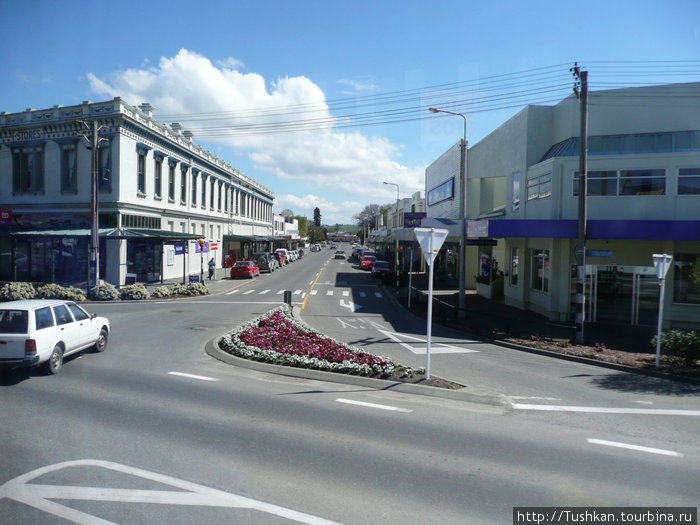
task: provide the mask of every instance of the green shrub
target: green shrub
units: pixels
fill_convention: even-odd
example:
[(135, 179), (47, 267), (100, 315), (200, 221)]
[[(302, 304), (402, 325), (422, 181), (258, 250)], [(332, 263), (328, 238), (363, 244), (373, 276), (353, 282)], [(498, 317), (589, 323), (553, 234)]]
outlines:
[(132, 284), (134, 285), (123, 286), (120, 292), (120, 298), (123, 300), (142, 300), (147, 299), (151, 296), (148, 291), (143, 284)]
[(0, 289), (0, 301), (9, 301), (31, 299), (36, 298), (36, 291), (34, 287), (31, 283), (21, 282), (14, 282), (3, 285)]
[(161, 286), (156, 288), (155, 288), (151, 294), (151, 297), (156, 298), (165, 298), (174, 295), (174, 286)]
[(84, 292), (82, 289), (75, 287), (64, 287), (57, 284), (49, 283), (43, 285), (36, 289), (36, 296), (39, 298), (51, 298), (64, 300), (81, 301), (85, 301), (86, 297)]
[(188, 283), (180, 293), (182, 295), (190, 296), (205, 295), (209, 293), (208, 288), (202, 283)]
[[(674, 355), (683, 358), (685, 366), (694, 366), (696, 361), (700, 359), (700, 333), (695, 331), (677, 330), (662, 332), (661, 341), (661, 352), (666, 355)], [(651, 339), (652, 346), (656, 347), (657, 341), (657, 335)]]
[(112, 285), (108, 283), (103, 284), (98, 286), (93, 287), (90, 291), (89, 295), (91, 300), (104, 301), (108, 301), (117, 300), (120, 295), (118, 290)]

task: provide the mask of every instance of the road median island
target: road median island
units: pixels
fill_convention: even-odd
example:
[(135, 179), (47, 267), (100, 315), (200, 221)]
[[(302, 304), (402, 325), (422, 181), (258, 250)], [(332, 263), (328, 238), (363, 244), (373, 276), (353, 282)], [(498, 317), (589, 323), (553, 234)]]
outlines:
[(381, 390), (391, 390), (496, 405), (508, 405), (506, 397), (476, 392), (456, 382), (434, 377), (426, 381), (424, 368), (415, 369), (401, 365), (389, 358), (372, 354), (329, 338), (293, 317), (291, 308), (287, 305), (282, 305), (207, 343), (205, 350), (210, 356), (233, 365), (275, 374), (364, 386)]

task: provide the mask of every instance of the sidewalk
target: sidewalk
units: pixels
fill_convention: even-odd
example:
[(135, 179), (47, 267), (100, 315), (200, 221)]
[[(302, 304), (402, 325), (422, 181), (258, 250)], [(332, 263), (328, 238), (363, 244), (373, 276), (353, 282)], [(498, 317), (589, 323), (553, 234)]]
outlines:
[[(573, 340), (576, 328), (573, 323), (552, 321), (543, 315), (509, 306), (502, 300), (491, 300), (478, 295), (474, 290), (467, 290), (465, 300), (466, 317), (461, 320), (457, 318), (457, 308), (459, 291), (455, 283), (435, 280), (433, 286), (433, 322), (475, 334), (489, 336), (495, 332), (528, 338), (532, 336), (539, 336), (552, 339)], [(635, 352), (652, 352), (651, 339), (656, 332), (655, 327), (618, 324), (612, 325), (601, 323), (587, 323), (584, 331), (585, 343), (592, 346), (597, 343), (602, 344), (611, 349)], [(427, 313), (428, 291), (427, 275), (412, 275), (411, 311), (415, 314), (425, 317)], [(408, 308), (408, 288), (401, 288), (398, 299), (404, 307)]]

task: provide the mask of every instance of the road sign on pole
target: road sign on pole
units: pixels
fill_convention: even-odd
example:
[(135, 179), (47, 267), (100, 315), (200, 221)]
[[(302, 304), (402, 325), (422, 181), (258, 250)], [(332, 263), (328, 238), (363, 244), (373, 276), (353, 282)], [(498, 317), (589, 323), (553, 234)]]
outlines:
[(430, 360), (431, 338), (432, 312), (433, 294), (433, 268), (432, 264), (435, 260), (444, 241), (449, 231), (445, 229), (425, 228), (414, 228), (414, 235), (422, 250), (426, 261), (429, 267), (429, 285), (426, 342), (426, 380), (430, 380)]
[(659, 311), (658, 315), (657, 336), (656, 350), (655, 369), (659, 367), (662, 330), (663, 309), (665, 290), (665, 277), (671, 265), (673, 258), (671, 255), (663, 254), (653, 254), (653, 261), (657, 276), (660, 281)]

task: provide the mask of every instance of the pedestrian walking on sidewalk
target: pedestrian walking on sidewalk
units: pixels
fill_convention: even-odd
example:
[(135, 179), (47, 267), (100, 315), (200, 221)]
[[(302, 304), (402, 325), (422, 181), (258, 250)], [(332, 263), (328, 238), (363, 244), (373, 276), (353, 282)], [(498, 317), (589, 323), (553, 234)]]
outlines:
[(211, 280), (214, 274), (216, 266), (214, 258), (211, 258), (208, 264), (209, 271), (208, 275), (208, 279)]

